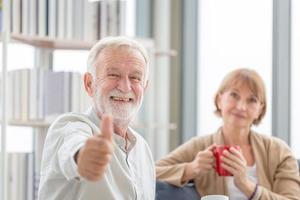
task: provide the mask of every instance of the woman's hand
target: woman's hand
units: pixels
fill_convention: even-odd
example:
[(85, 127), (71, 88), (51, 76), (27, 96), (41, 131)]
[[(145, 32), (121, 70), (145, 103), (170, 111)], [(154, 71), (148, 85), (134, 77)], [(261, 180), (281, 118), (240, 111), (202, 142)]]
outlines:
[(237, 188), (238, 187), (248, 198), (253, 193), (256, 184), (249, 180), (247, 174), (247, 162), (242, 153), (241, 150), (237, 150), (236, 148), (232, 147), (228, 150), (224, 150), (222, 158), (221, 156), (222, 162), (222, 167), (232, 174), (234, 177), (234, 182)]
[(214, 144), (202, 151), (199, 151), (192, 162), (188, 163), (185, 168), (185, 171), (182, 180), (182, 182), (193, 179), (194, 178), (197, 176), (202, 175), (206, 173), (213, 168), (214, 162), (214, 158), (212, 149), (217, 145)]

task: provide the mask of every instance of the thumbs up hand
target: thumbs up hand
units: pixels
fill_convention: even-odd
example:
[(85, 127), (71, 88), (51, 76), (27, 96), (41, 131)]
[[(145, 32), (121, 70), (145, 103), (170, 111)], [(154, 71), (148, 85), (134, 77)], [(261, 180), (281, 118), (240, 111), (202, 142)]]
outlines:
[(107, 115), (103, 115), (100, 126), (101, 128), (101, 133), (94, 135), (88, 139), (83, 147), (79, 150), (77, 158), (78, 171), (80, 175), (88, 180), (93, 181), (97, 181), (101, 179), (105, 172), (106, 167), (111, 159), (111, 155), (113, 151), (113, 143), (112, 139), (113, 129), (113, 122), (112, 117)]

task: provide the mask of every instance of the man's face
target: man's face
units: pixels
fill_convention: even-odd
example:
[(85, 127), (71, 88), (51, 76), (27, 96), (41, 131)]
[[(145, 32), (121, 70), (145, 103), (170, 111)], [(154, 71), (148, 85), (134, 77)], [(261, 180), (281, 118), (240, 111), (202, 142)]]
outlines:
[(95, 92), (94, 99), (97, 111), (101, 114), (105, 113), (107, 114), (111, 114), (116, 121), (122, 123), (129, 123), (134, 115), (137, 113), (141, 105), (145, 88), (145, 73), (146, 64), (142, 55), (136, 50), (125, 47), (121, 47), (117, 49), (104, 49), (99, 55), (96, 64), (96, 69)]

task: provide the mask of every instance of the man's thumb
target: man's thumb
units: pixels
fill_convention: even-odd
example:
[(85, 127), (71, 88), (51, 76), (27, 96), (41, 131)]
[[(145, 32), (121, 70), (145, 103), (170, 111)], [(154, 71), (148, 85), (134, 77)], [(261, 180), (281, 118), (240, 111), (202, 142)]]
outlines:
[(108, 139), (111, 140), (113, 132), (113, 121), (112, 116), (108, 115), (103, 115), (101, 119), (101, 124), (100, 124), (102, 136), (103, 136)]

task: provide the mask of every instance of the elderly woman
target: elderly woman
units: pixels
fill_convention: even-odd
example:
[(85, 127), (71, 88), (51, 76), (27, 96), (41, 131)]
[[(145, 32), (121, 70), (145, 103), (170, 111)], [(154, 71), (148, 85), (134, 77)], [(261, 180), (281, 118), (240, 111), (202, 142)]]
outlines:
[[(194, 181), (196, 189), (201, 195), (216, 194), (224, 194), (229, 196), (230, 200), (300, 200), (300, 180), (297, 162), (288, 146), (282, 141), (276, 138), (260, 134), (255, 132), (251, 129), (252, 125), (258, 125), (264, 117), (267, 108), (265, 89), (262, 79), (255, 71), (248, 69), (238, 69), (228, 74), (223, 81), (215, 96), (216, 114), (222, 118), (223, 124), (215, 133), (200, 137), (196, 137), (176, 149), (165, 158), (156, 162), (156, 171), (157, 179), (179, 186), (182, 186), (190, 181)], [(221, 158), (223, 163), (222, 167), (234, 176), (218, 176), (214, 169), (215, 161), (213, 154), (213, 148), (217, 145), (226, 145), (239, 146), (239, 149), (232, 147), (224, 152)]]

